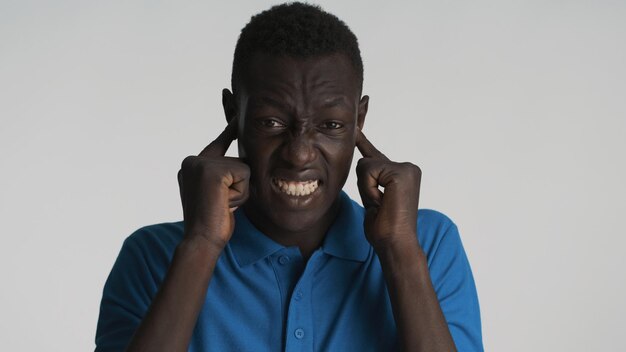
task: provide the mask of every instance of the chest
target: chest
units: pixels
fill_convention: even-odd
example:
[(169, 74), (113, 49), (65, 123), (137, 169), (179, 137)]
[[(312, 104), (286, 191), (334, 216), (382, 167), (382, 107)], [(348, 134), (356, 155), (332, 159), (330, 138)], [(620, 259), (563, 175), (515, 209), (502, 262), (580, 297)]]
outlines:
[(217, 266), (209, 287), (205, 303), (197, 322), (189, 351), (357, 351), (389, 351), (394, 350), (396, 332), (390, 303), (381, 269), (376, 257), (371, 256), (364, 262), (346, 260), (330, 256), (318, 251), (305, 264), (296, 248), (290, 247), (273, 254), (253, 264), (240, 267), (227, 251)]

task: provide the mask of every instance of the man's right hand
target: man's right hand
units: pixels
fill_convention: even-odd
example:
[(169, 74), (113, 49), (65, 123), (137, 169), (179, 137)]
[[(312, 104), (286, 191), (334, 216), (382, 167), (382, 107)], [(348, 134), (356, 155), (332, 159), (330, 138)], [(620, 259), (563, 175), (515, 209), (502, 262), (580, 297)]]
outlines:
[(232, 141), (236, 139), (237, 131), (236, 118), (233, 118), (222, 133), (196, 156), (190, 156), (184, 159), (178, 174), (178, 179), (183, 210), (185, 227), (185, 235), (189, 238), (200, 236), (221, 250), (227, 243), (232, 235), (235, 223), (233, 211), (247, 200), (249, 192), (249, 182), (250, 172), (249, 167), (238, 158), (224, 156)]

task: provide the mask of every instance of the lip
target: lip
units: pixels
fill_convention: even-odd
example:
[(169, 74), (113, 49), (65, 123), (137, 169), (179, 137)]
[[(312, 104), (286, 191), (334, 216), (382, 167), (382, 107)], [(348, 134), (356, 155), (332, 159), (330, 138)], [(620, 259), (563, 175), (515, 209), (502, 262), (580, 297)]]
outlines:
[(320, 185), (324, 184), (322, 178), (317, 172), (312, 171), (308, 171), (296, 173), (280, 170), (273, 173), (271, 178), (274, 179), (284, 180), (287, 181), (304, 182), (317, 180)]
[(318, 179), (301, 179), (303, 180), (295, 179), (287, 179), (275, 177), (272, 177), (272, 181), (276, 181), (281, 180), (281, 181), (290, 182), (307, 183), (317, 181), (318, 183), (318, 185), (321, 181)]

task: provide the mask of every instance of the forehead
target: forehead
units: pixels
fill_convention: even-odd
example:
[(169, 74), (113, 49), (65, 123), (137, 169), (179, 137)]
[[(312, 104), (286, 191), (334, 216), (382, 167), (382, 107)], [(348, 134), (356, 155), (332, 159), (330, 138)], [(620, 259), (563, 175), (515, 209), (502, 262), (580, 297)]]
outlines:
[(346, 55), (339, 53), (308, 58), (297, 58), (286, 56), (279, 56), (257, 53), (250, 60), (244, 76), (243, 89), (251, 97), (268, 94), (277, 94), (295, 97), (299, 95), (303, 97), (325, 95), (344, 95), (348, 97), (358, 99), (360, 94), (359, 86), (360, 82), (353, 66)]

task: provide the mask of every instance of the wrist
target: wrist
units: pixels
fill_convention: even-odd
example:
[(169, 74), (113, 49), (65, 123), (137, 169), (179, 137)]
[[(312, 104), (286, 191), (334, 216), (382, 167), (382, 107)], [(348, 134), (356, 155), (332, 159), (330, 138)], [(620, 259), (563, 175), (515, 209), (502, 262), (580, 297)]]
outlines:
[(417, 239), (417, 235), (414, 233), (408, 233), (406, 234), (399, 234), (391, 236), (386, 237), (386, 238), (374, 241), (373, 240), (371, 244), (374, 249), (378, 255), (383, 255), (387, 253), (401, 253), (407, 250), (420, 251), (421, 253), (421, 248)]
[(422, 272), (428, 272), (427, 259), (425, 254), (421, 248), (417, 239), (417, 236), (413, 235), (412, 237), (391, 239), (378, 243), (374, 250), (379, 258), (383, 271), (389, 273), (400, 274), (408, 271), (413, 272), (417, 271)]
[(176, 254), (184, 256), (197, 256), (208, 259), (213, 258), (217, 259), (225, 247), (226, 244), (221, 241), (211, 240), (203, 236), (198, 235), (192, 236), (186, 235), (176, 248)]
[(188, 222), (190, 223), (185, 222), (184, 240), (188, 240), (192, 244), (200, 246), (209, 246), (209, 247), (221, 250), (226, 246), (232, 234), (232, 228), (230, 232), (224, 229), (221, 225), (211, 226), (204, 223)]

